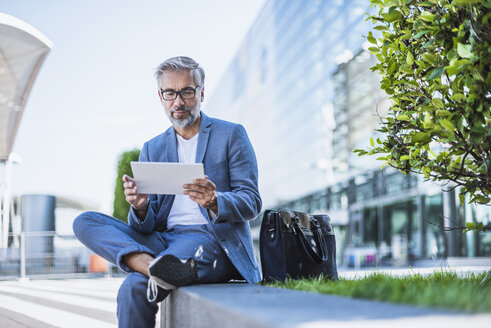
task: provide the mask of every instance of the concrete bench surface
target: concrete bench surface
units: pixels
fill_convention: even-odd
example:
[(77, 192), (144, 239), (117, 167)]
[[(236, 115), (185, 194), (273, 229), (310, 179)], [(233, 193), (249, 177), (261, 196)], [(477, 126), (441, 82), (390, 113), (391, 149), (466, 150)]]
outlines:
[(162, 304), (162, 328), (179, 327), (215, 328), (222, 327), (300, 327), (304, 328), (325, 327), (409, 327), (413, 328), (430, 327), (490, 327), (491, 314), (473, 314), (372, 301), (355, 299), (338, 296), (295, 291), (242, 283), (228, 283), (188, 286), (174, 290)]

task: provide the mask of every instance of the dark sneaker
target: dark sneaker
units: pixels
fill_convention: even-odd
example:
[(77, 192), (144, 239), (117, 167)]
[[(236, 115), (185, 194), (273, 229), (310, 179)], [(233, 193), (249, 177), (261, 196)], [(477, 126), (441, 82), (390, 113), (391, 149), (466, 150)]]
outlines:
[(155, 285), (167, 290), (171, 290), (181, 286), (187, 285), (198, 279), (198, 277), (195, 260), (193, 258), (183, 261), (172, 255), (163, 255), (165, 256), (158, 257), (149, 265), (149, 282), (147, 294), (149, 301), (152, 301), (156, 299), (156, 295), (153, 291), (157, 290)]
[(162, 301), (169, 295), (170, 291), (162, 288), (158, 286), (157, 285), (156, 283), (149, 279), (148, 283), (147, 292), (147, 300), (150, 302), (157, 302), (157, 303)]

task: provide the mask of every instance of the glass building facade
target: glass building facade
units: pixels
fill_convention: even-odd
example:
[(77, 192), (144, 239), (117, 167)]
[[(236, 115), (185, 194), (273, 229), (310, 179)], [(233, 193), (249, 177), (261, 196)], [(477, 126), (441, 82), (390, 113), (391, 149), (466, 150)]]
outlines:
[(363, 36), (369, 28), (365, 13), (369, 8), (369, 2), (364, 0), (340, 1), (291, 1), (269, 0), (265, 5), (224, 76), (204, 108), (212, 115), (244, 124), (257, 153), (260, 173), (260, 184), (265, 206), (272, 206), (280, 202), (293, 199), (324, 187), (328, 179), (333, 179), (330, 161), (332, 157), (331, 134), (334, 127), (333, 110), (334, 86), (331, 81), (331, 74), (336, 70), (341, 59), (359, 51), (364, 41)]
[(377, 137), (375, 130), (380, 119), (387, 111), (390, 103), (379, 87), (379, 76), (370, 70), (377, 60), (365, 50), (365, 37), (372, 26), (365, 19), (371, 11), (369, 0), (268, 0), (217, 87), (202, 108), (211, 116), (244, 124), (257, 155), (259, 170), (259, 182), (264, 208), (283, 207), (306, 212), (328, 212), (337, 228), (338, 259), (340, 263), (359, 265), (377, 263), (400, 264), (423, 259), (435, 259), (454, 256), (491, 256), (491, 242), (485, 234), (469, 237), (459, 232), (452, 233), (450, 238), (441, 229), (451, 224), (442, 218), (449, 216), (460, 222), (472, 218), (473, 211), (482, 211), (480, 219), (489, 222), (491, 211), (455, 205), (455, 198), (445, 201), (439, 187), (422, 181), (420, 177), (402, 174), (388, 169), (380, 170), (380, 163), (370, 158), (353, 156), (353, 149), (367, 146), (371, 137)]

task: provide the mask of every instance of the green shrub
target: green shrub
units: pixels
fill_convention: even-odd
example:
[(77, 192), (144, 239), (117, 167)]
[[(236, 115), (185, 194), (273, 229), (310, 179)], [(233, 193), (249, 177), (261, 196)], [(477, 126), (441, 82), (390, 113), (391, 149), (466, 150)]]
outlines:
[(369, 49), (380, 61), (371, 69), (382, 74), (381, 86), (393, 101), (389, 113), (382, 121), (379, 131), (384, 134), (383, 140), (370, 140), (371, 146), (368, 150), (354, 150), (360, 155), (384, 154), (377, 159), (405, 173), (413, 172), (423, 174), (427, 179), (435, 181), (450, 181), (452, 185), (462, 187), (460, 197), (463, 204), (465, 193), (469, 194), (471, 203), (489, 204), (491, 188), (491, 18), (491, 0), (456, 0), (452, 1), (434, 0), (421, 1), (409, 0), (371, 0), (372, 5), (379, 9), (378, 13), (368, 17), (374, 24), (374, 32), (369, 32), (368, 41), (373, 44)]
[(125, 199), (123, 183), (122, 179), (123, 175), (133, 176), (130, 164), (131, 161), (138, 161), (140, 152), (141, 151), (136, 149), (122, 153), (118, 161), (117, 176), (116, 181), (115, 194), (113, 206), (113, 216), (127, 223), (127, 218), (129, 210), (130, 205)]

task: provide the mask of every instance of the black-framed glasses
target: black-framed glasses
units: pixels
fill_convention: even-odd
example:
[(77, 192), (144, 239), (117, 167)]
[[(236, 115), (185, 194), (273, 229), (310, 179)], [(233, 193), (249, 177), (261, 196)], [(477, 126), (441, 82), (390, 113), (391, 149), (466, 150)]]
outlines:
[(166, 90), (160, 89), (160, 92), (164, 100), (171, 101), (176, 99), (178, 95), (181, 96), (181, 99), (192, 99), (195, 97), (197, 89), (200, 87), (199, 85), (194, 88), (190, 87), (186, 87), (179, 91), (171, 90), (172, 89)]

